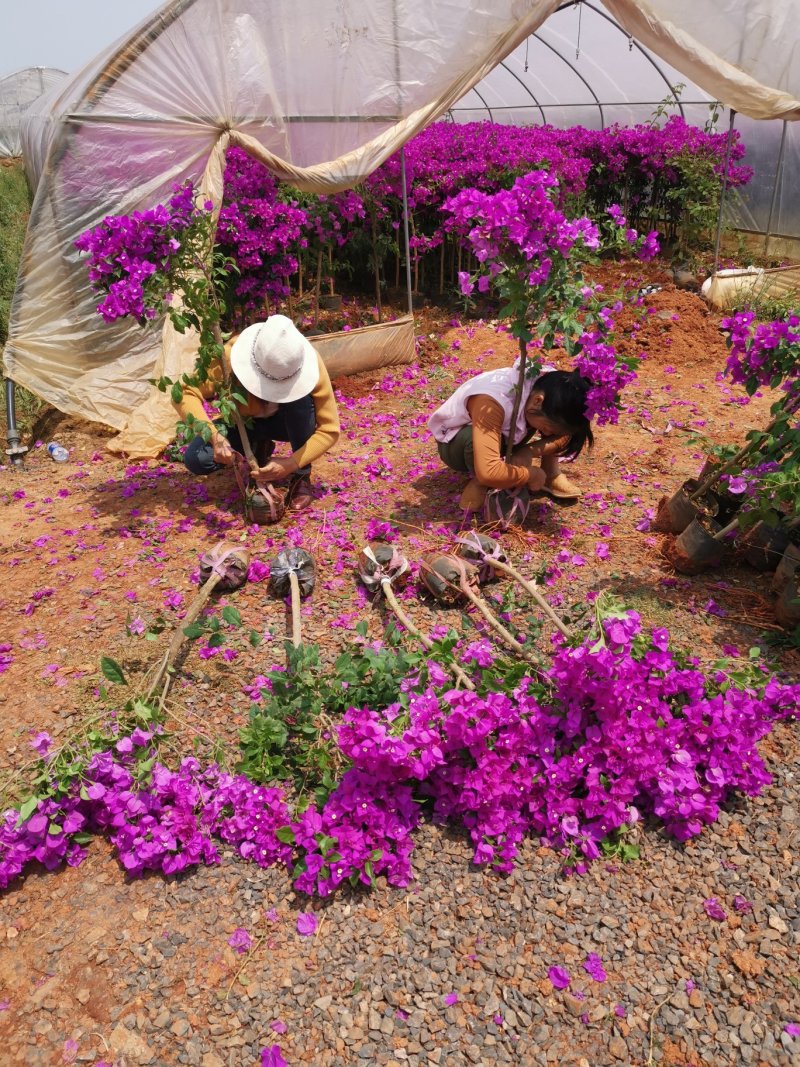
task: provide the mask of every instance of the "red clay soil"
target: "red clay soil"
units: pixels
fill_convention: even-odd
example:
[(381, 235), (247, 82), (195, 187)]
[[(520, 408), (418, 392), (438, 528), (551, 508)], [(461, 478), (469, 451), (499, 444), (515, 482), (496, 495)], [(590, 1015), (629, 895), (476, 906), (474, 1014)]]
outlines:
[[(463, 479), (443, 469), (425, 427), (426, 417), (460, 380), (514, 359), (517, 343), (494, 321), (461, 320), (454, 314), (424, 307), (418, 314), (422, 365), (337, 380), (344, 431), (336, 449), (315, 465), (316, 507), (291, 526), (246, 528), (235, 485), (226, 471), (199, 483), (179, 463), (129, 463), (105, 450), (109, 434), (102, 428), (64, 418), (52, 432), (71, 451), (68, 463), (56, 465), (38, 442), (20, 469), (6, 468), (0, 478), (0, 605), (6, 661), (0, 700), (0, 749), (5, 767), (22, 770), (12, 797), (33, 757), (28, 740), (40, 730), (62, 743), (87, 716), (103, 712), (97, 696), (99, 657), (113, 656), (134, 681), (158, 657), (194, 592), (198, 555), (222, 537), (244, 542), (266, 564), (289, 539), (315, 553), (319, 577), (316, 593), (303, 607), (304, 637), (319, 642), (328, 661), (353, 642), (358, 619), (368, 618), (372, 637), (381, 636), (382, 619), (352, 575), (370, 520), (393, 520), (401, 532), (400, 547), (411, 558), (451, 543), (462, 519), (457, 504)], [(585, 496), (568, 508), (541, 497), (522, 530), (511, 531), (503, 541), (516, 563), (530, 574), (547, 572), (547, 595), (561, 611), (584, 599), (589, 590), (609, 591), (639, 611), (647, 624), (668, 626), (676, 642), (709, 663), (732, 647), (742, 652), (777, 635), (766, 577), (734, 559), (695, 579), (676, 575), (662, 553), (663, 537), (648, 531), (658, 500), (698, 473), (708, 443), (734, 442), (765, 419), (771, 398), (759, 395), (749, 403), (721, 375), (727, 350), (718, 319), (697, 296), (671, 286), (659, 266), (612, 266), (597, 273), (609, 290), (627, 279), (629, 293), (648, 283), (663, 283), (636, 314), (626, 308), (619, 320), (633, 330), (622, 343), (623, 350), (644, 356), (637, 379), (626, 391), (619, 425), (597, 430), (595, 447), (567, 469)], [(125, 943), (135, 955), (156, 922), (169, 929), (171, 886), (164, 884), (163, 915), (150, 914), (103, 842), (95, 842), (83, 867), (29, 877), (5, 894), (0, 932), (7, 944), (0, 954), (0, 1063), (56, 1063), (61, 1055), (50, 1027), (30, 1028), (43, 999), (69, 1008), (69, 1029), (81, 1031), (81, 1062), (101, 1058), (126, 994), (121, 973), (103, 968), (118, 916), (124, 915)], [(241, 688), (281, 658), (287, 618), (261, 581), (231, 596), (246, 622), (245, 634), (232, 633), (229, 644), (236, 657), (201, 659), (190, 650), (171, 702), (168, 760), (190, 752), (211, 760), (222, 748), (234, 753), (250, 700)], [(198, 973), (169, 971), (173, 997), (194, 984), (211, 983), (224, 993), (239, 964), (228, 949), (193, 959)], [(127, 634), (126, 627), (134, 619), (167, 625), (155, 643)], [(441, 620), (437, 607), (428, 601), (413, 607), (423, 629)], [(797, 673), (799, 653), (785, 647), (777, 653), (780, 667)], [(251, 628), (267, 638), (257, 649), (244, 638)], [(290, 971), (292, 945), (275, 950)], [(203, 902), (197, 899), (196, 920), (201, 939)], [(677, 1063), (672, 1046), (664, 1061)], [(412, 584), (403, 596), (415, 600)]]

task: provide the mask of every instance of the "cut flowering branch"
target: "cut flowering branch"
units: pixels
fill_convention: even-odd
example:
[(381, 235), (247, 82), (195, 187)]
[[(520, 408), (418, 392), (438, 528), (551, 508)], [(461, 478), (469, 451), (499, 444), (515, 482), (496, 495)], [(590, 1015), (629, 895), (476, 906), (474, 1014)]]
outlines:
[(498, 571), (512, 578), (520, 584), (564, 636), (569, 636), (569, 631), (563, 622), (537, 587), (512, 566), (508, 562), (498, 542), (494, 539), (473, 530), (457, 538), (457, 550), (459, 555), (473, 564), (479, 564), (481, 568), (479, 575), (488, 571)]
[(170, 645), (147, 691), (146, 698), (148, 702), (163, 684), (160, 702), (163, 706), (172, 678), (171, 671), (187, 638), (187, 630), (197, 620), (215, 589), (232, 590), (239, 588), (246, 582), (250, 561), (249, 551), (241, 546), (221, 541), (211, 550), (200, 558), (200, 576), (203, 583), (197, 595), (188, 607), (186, 614), (173, 635)]
[[(419, 630), (399, 603), (392, 587), (394, 583), (403, 581), (407, 575), (409, 566), (408, 560), (391, 545), (383, 544), (375, 546), (366, 546), (361, 552), (357, 569), (359, 576), (368, 590), (381, 590), (388, 605), (402, 626), (429, 651), (435, 648), (433, 641)], [(475, 687), (463, 670), (456, 663), (448, 663), (448, 668), (460, 684), (466, 689), (474, 691)]]
[(519, 337), (519, 369), (510, 421), (510, 425), (505, 455), (505, 460), (507, 464), (511, 462), (512, 454), (516, 445), (515, 436), (515, 430), (517, 423), (517, 419), (522, 399), (527, 368), (527, 345), (523, 339)]
[(471, 564), (454, 555), (430, 553), (421, 558), (421, 574), (424, 583), (429, 590), (440, 602), (451, 605), (464, 598), (474, 605), (492, 629), (509, 649), (530, 662), (535, 663), (535, 658), (523, 648), (521, 644), (499, 620), (482, 597), (477, 594), (478, 582), (477, 571)]
[(294, 648), (299, 648), (302, 642), (300, 600), (310, 595), (314, 588), (316, 580), (316, 567), (313, 557), (307, 552), (298, 548), (290, 548), (280, 553), (270, 566), (270, 584), (274, 594), (284, 599), (290, 597), (291, 627), (291, 641)]

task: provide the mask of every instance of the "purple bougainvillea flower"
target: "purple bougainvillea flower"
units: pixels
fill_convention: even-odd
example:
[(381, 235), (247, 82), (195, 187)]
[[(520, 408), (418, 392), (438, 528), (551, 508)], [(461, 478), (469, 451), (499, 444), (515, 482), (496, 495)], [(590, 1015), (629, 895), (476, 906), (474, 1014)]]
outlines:
[(276, 908), (271, 908), (265, 911), (265, 918), (270, 922), (278, 922), (280, 917), (278, 912)]
[(454, 992), (450, 992), (444, 996), (444, 1003), (449, 1006), (455, 1005), (458, 1001), (458, 994)]
[(280, 1019), (276, 1019), (271, 1022), (270, 1027), (275, 1033), (281, 1034), (285, 1034), (287, 1031), (287, 1026), (285, 1022)]
[(248, 582), (253, 583), (259, 583), (269, 576), (270, 570), (268, 565), (257, 559), (252, 559), (249, 566), (248, 573)]
[(739, 494), (744, 493), (747, 488), (747, 483), (746, 479), (740, 476), (738, 476), (729, 478), (727, 488), (730, 493), (735, 494)]
[(736, 912), (742, 914), (751, 911), (753, 907), (752, 903), (742, 896), (737, 894), (734, 898), (733, 905)]
[(721, 922), (727, 920), (727, 914), (718, 902), (716, 898), (712, 897), (704, 900), (704, 909), (709, 918)]
[(287, 1067), (287, 1062), (281, 1054), (281, 1047), (275, 1044), (264, 1048), (261, 1052), (261, 1067)]
[(297, 931), (300, 935), (305, 937), (313, 935), (317, 929), (317, 921), (314, 913), (299, 913), (296, 925)]
[(793, 1023), (787, 1023), (784, 1027), (784, 1031), (794, 1038), (800, 1036), (800, 1023), (791, 1022)]
[(29, 746), (44, 759), (53, 743), (52, 739), (48, 733), (43, 731), (36, 734)]
[(551, 966), (548, 971), (548, 978), (555, 989), (564, 989), (570, 986), (571, 979), (567, 970), (558, 966)]
[(78, 1042), (73, 1039), (67, 1039), (64, 1043), (62, 1054), (62, 1062), (67, 1063), (73, 1063), (77, 1056), (79, 1048)]
[(248, 932), (242, 928), (237, 928), (232, 934), (228, 940), (229, 946), (234, 949), (237, 953), (242, 954), (250, 949), (252, 944), (252, 940)]
[(594, 981), (600, 983), (606, 981), (607, 975), (604, 969), (601, 958), (595, 953), (589, 953), (586, 960), (583, 965), (584, 969)]
[(624, 1004), (618, 1003), (614, 1009), (614, 1013), (616, 1017), (621, 1018), (626, 1018), (627, 1010)]
[(695, 988), (695, 982), (691, 979), (687, 979), (685, 983), (685, 990), (687, 994), (691, 994)]

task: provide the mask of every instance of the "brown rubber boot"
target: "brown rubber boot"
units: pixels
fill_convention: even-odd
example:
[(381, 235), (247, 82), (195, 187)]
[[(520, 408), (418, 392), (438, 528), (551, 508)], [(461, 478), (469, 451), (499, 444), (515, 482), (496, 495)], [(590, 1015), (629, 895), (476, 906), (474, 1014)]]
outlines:
[(481, 484), (477, 479), (473, 477), (467, 483), (460, 497), (459, 505), (462, 510), (472, 512), (477, 512), (483, 507), (486, 497), (489, 488)]

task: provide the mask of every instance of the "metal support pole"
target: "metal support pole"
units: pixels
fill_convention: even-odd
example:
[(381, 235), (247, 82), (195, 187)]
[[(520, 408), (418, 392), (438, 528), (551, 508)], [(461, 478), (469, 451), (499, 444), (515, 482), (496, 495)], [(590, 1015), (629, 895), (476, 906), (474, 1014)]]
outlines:
[(405, 240), (407, 293), (408, 314), (413, 316), (412, 286), (411, 273), (408, 204), (407, 191), (406, 168), (404, 148), (403, 146), (400, 151), (401, 171), (401, 181), (403, 208), (404, 236)]
[(720, 199), (714, 254), (714, 264), (712, 277), (716, 275), (718, 269), (722, 227), (722, 220), (728, 182), (728, 170), (731, 150), (735, 116), (735, 110), (731, 108), (727, 142), (724, 162), (723, 181)]
[(22, 445), (16, 422), (15, 395), (15, 382), (11, 379), (6, 377), (5, 382), (6, 416), (7, 420), (7, 444), (6, 455), (10, 457), (12, 464), (19, 467), (23, 466), (23, 456), (28, 450), (27, 446)]
[(764, 255), (766, 256), (768, 247), (768, 243), (772, 228), (774, 214), (777, 198), (779, 184), (782, 173), (784, 151), (787, 128), (787, 120), (783, 120), (782, 130), (771, 201), (764, 244)]

